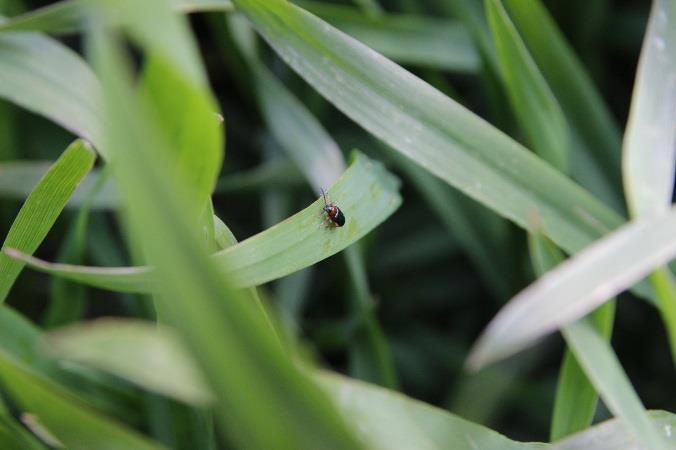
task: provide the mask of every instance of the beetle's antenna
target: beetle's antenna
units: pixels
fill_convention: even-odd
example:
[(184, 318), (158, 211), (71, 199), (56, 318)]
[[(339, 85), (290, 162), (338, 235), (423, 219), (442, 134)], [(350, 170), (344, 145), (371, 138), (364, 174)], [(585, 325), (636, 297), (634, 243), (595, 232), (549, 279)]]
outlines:
[(328, 205), (326, 197), (326, 194), (324, 190), (322, 189), (324, 188), (320, 188), (321, 191), (324, 199), (325, 205), (325, 206), (329, 206)]

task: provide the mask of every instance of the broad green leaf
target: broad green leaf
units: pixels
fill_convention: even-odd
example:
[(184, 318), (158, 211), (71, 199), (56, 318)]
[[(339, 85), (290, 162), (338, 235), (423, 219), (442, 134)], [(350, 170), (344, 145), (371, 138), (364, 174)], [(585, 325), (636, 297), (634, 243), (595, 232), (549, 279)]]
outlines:
[(185, 360), (188, 354), (179, 339), (169, 331), (148, 322), (117, 319), (99, 319), (92, 323), (75, 325), (57, 330), (47, 335), (46, 339), (50, 355), (63, 360), (71, 361), (111, 373), (161, 394), (192, 404), (201, 405), (213, 402), (213, 398), (199, 370), (189, 361)]
[[(595, 388), (588, 379), (578, 361), (570, 349), (566, 348), (559, 376), (550, 430), (550, 439), (554, 441), (559, 440), (578, 431), (586, 429), (591, 425), (596, 409), (598, 398)], [(531, 259), (537, 276), (540, 277), (563, 261), (565, 257), (559, 249), (544, 237), (535, 232), (529, 234), (529, 249), (531, 253)], [(599, 332), (606, 341), (610, 341), (615, 308), (614, 301), (606, 303), (589, 315)]]
[(334, 26), (389, 58), (402, 64), (409, 64), (457, 72), (476, 72), (479, 67), (479, 57), (464, 26), (459, 21), (408, 14), (389, 14), (367, 15), (353, 7), (327, 3), (304, 1), (295, 3), (325, 20)]
[(36, 414), (42, 424), (69, 449), (78, 450), (104, 449), (109, 450), (146, 450), (163, 448), (133, 431), (98, 413), (86, 403), (67, 390), (53, 382), (33, 373), (18, 363), (2, 349), (0, 355), (0, 378), (6, 391), (18, 403), (21, 410)]
[(533, 214), (540, 216), (545, 234), (566, 250), (574, 252), (620, 224), (621, 219), (601, 203), (508, 137), (464, 108), (382, 56), (294, 5), (278, 0), (235, 0), (235, 4), (248, 16), (256, 28), (287, 63), (337, 107), (367, 130), (426, 169), (503, 216), (526, 228)]
[(219, 272), (213, 260), (208, 257), (206, 245), (195, 232), (191, 215), (185, 178), (167, 178), (173, 155), (172, 150), (155, 146), (155, 137), (134, 93), (126, 59), (122, 57), (120, 44), (103, 30), (91, 30), (90, 48), (98, 74), (103, 80), (106, 108), (107, 144), (114, 148), (117, 160), (113, 168), (136, 240), (144, 241), (148, 261), (157, 268), (158, 284), (169, 322), (177, 328), (203, 371), (218, 400), (216, 404), (219, 418), (236, 444), (254, 449), (314, 449), (321, 445), (337, 449), (357, 449), (361, 447), (332, 409), (330, 402), (302, 373), (283, 351), (265, 318), (253, 303), (245, 301)]
[(644, 41), (635, 82), (631, 108), (623, 145), (623, 163), (625, 190), (630, 209), (634, 215), (639, 216), (659, 214), (668, 210), (671, 205), (674, 181), (674, 166), (676, 159), (676, 73), (676, 4), (669, 0), (656, 0), (653, 5), (653, 9)]
[[(14, 221), (3, 243), (2, 250), (10, 248), (16, 249), (30, 255), (36, 250), (47, 234), (65, 206), (70, 197), (79, 183), (89, 171), (94, 163), (95, 155), (89, 146), (83, 142), (78, 140), (69, 146), (39, 182), (28, 197)], [(5, 254), (0, 253), (0, 303), (4, 301), (16, 279), (25, 265), (21, 262), (10, 258)]]
[[(368, 233), (393, 213), (402, 202), (398, 192), (399, 182), (378, 163), (359, 153), (354, 153), (352, 164), (336, 183), (328, 191), (328, 195), (339, 205), (346, 215), (347, 221), (344, 227), (338, 228), (326, 225), (322, 197), (318, 199), (308, 207), (277, 225), (213, 255), (213, 260), (236, 287), (256, 286), (292, 273), (316, 263), (342, 250)], [(49, 263), (10, 252), (30, 264), (33, 268), (94, 286), (124, 292), (153, 292), (153, 277), (149, 269), (141, 267), (103, 268)]]
[(633, 221), (595, 243), (541, 278), (513, 298), (491, 322), (476, 345), (470, 357), (469, 364), (476, 368), (484, 366), (491, 362), (508, 356), (530, 345), (539, 338), (582, 317), (612, 297), (633, 285), (655, 268), (667, 262), (676, 255), (676, 208), (667, 214), (655, 218)]
[(565, 118), (557, 101), (532, 58), (499, 0), (487, 0), (485, 4), (489, 23), (492, 31), (498, 60), (511, 103), (522, 128), (526, 133), (534, 151), (553, 166), (563, 173), (568, 173), (568, 130)]
[(511, 20), (562, 108), (571, 128), (572, 135), (571, 158), (571, 172), (584, 186), (616, 209), (624, 209), (620, 197), (620, 132), (610, 112), (583, 66), (540, 0), (503, 0), (502, 2)]
[(0, 34), (0, 96), (18, 105), (36, 113), (42, 115), (91, 142), (98, 148), (101, 143), (101, 115), (99, 106), (100, 88), (98, 81), (84, 61), (75, 53), (63, 45), (47, 37), (34, 33), (20, 33), (9, 32)]
[(609, 409), (618, 417), (622, 418), (625, 425), (646, 448), (657, 450), (670, 448), (652, 423), (626, 374), (624, 372), (612, 348), (585, 318), (577, 322), (565, 326), (562, 330), (567, 342)]
[[(23, 200), (27, 198), (33, 188), (51, 167), (52, 162), (46, 161), (9, 161), (0, 163), (0, 197)], [(100, 175), (99, 169), (92, 169), (76, 188), (65, 208), (79, 208), (83, 203), (91, 189), (96, 185)], [(91, 209), (114, 209), (118, 202), (116, 189), (110, 180), (106, 180), (91, 200)]]

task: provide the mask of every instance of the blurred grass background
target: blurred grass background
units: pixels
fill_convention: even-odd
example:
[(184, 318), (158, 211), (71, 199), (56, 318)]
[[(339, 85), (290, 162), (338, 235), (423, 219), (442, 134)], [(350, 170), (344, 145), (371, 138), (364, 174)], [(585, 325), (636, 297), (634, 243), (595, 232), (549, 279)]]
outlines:
[[(407, 172), (378, 149), (379, 144), (316, 93), (266, 48), (263, 53), (267, 65), (319, 119), (344, 150), (357, 147), (385, 163), (403, 179), (403, 205), (389, 220), (366, 237), (363, 246), (374, 308), (392, 350), (402, 391), (521, 440), (546, 441), (563, 345), (561, 337), (548, 338), (543, 344), (475, 375), (466, 375), (462, 368), (468, 349), (505, 300), (481, 276), (420, 191)], [(270, 137), (256, 104), (250, 73), (226, 32), (222, 14), (199, 14), (190, 17), (212, 86), (227, 120), (226, 160), (214, 198), (215, 211), (241, 241), (307, 205), (316, 198), (298, 172)], [(561, 0), (544, 2), (581, 58), (619, 124), (626, 124), (635, 72), (649, 10), (649, 1)], [(334, 256), (287, 280), (270, 283), (262, 289), (287, 316), (292, 317), (311, 352), (326, 365), (344, 373), (360, 375), (348, 356), (356, 338), (354, 298), (344, 258)], [(676, 398), (666, 333), (656, 310), (624, 293), (619, 300), (613, 345), (646, 408), (676, 411)], [(54, 160), (74, 137), (50, 121), (0, 100), (0, 159)], [(454, 73), (407, 64), (409, 70), (446, 92), (517, 139), (523, 140), (511, 115), (502, 113), (483, 87), (480, 73)], [(116, 221), (111, 213), (93, 210), (89, 219), (86, 244), (75, 262), (102, 265), (129, 263)], [(59, 294), (59, 280), (25, 269), (9, 296), (9, 304), (39, 323), (48, 315), (47, 300)], [(511, 224), (500, 241), (509, 262), (502, 267), (506, 288), (511, 296), (534, 279), (528, 256), (525, 233)], [(139, 304), (119, 294), (69, 285), (66, 292), (87, 289), (84, 317), (139, 315)], [(78, 215), (76, 210), (65, 211), (36, 255), (47, 260), (59, 260)], [(441, 1), (381, 0), (385, 11), (440, 16), (446, 13)], [(20, 199), (0, 198), (0, 230), (5, 233), (22, 204)], [(10, 15), (44, 6), (51, 2), (5, 0), (3, 14)], [(65, 37), (64, 42), (80, 51), (82, 42), (76, 37)], [(601, 406), (598, 418), (610, 416)]]

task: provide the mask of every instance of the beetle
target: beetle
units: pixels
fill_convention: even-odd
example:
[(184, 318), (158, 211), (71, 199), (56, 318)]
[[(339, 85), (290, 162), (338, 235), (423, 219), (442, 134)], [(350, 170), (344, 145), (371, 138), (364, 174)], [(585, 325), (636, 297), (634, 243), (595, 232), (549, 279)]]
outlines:
[(323, 211), (326, 212), (328, 220), (336, 226), (341, 228), (345, 223), (345, 217), (343, 213), (338, 206), (331, 202), (328, 202), (325, 191), (321, 189), (325, 204)]

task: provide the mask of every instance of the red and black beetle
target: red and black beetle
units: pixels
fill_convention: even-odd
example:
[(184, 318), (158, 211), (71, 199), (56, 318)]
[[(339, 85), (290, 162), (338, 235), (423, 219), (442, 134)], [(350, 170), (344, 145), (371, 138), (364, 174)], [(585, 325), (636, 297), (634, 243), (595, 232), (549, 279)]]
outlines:
[(324, 198), (325, 206), (323, 210), (327, 215), (329, 221), (338, 227), (342, 227), (345, 223), (345, 217), (342, 211), (334, 203), (328, 203), (325, 191), (321, 189), (322, 194)]

